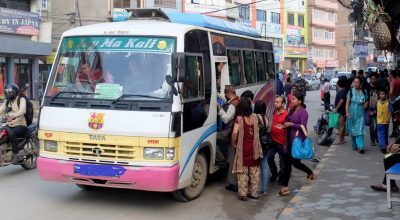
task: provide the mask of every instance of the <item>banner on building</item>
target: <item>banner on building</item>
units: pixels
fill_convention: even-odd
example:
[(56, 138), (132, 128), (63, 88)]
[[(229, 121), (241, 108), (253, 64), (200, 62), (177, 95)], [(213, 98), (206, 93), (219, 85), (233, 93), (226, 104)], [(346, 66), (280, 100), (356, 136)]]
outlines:
[(287, 29), (287, 42), (290, 44), (298, 44), (300, 43), (301, 35), (300, 29), (301, 28), (297, 27), (288, 26)]
[(338, 60), (327, 60), (326, 63), (326, 67), (329, 68), (334, 68), (339, 67), (339, 63)]
[(35, 36), (39, 35), (40, 19), (40, 15), (37, 13), (30, 12), (0, 7), (0, 32)]
[(362, 58), (366, 59), (368, 56), (368, 43), (366, 42), (354, 42), (353, 55), (354, 57), (358, 58)]

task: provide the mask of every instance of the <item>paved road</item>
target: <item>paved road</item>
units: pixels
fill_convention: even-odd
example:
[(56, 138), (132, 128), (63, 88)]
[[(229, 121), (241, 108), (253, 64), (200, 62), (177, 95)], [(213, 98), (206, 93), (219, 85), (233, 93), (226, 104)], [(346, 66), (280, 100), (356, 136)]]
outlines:
[[(186, 203), (182, 203), (172, 200), (169, 194), (127, 190), (107, 189), (95, 191), (84, 191), (71, 184), (48, 182), (41, 181), (36, 170), (26, 171), (17, 166), (0, 168), (0, 195), (1, 219), (28, 219), (32, 220), (37, 219), (43, 220), (52, 219), (157, 219), (260, 219), (274, 219), (280, 214), (292, 197), (280, 198), (276, 197), (279, 187), (274, 184), (270, 185), (270, 193), (258, 201), (241, 202), (237, 200), (237, 195), (224, 189), (224, 178), (219, 175), (211, 176), (203, 193), (197, 200)], [(309, 131), (315, 123), (320, 113), (319, 91), (312, 91), (307, 94), (306, 100), (307, 108), (310, 114), (309, 125)], [(301, 188), (306, 182), (305, 174), (295, 169), (290, 185), (293, 190)], [(324, 154), (328, 148), (316, 146), (318, 156)], [(308, 163), (311, 167), (315, 168), (316, 163)]]

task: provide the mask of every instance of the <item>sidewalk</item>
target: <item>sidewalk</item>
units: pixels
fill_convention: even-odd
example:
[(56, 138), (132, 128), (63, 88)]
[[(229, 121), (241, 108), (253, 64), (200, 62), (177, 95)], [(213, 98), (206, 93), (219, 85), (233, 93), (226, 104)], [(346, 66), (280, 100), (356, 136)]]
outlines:
[[(366, 154), (360, 154), (352, 150), (349, 137), (346, 137), (346, 144), (337, 146), (331, 146), (322, 158), (321, 162), (316, 169), (317, 176), (317, 180), (301, 188), (280, 215), (279, 219), (283, 220), (290, 219), (331, 219), (377, 219), (381, 220), (388, 219), (400, 219), (400, 203), (393, 203), (392, 209), (387, 209), (386, 196), (386, 192), (375, 192), (370, 187), (371, 184), (381, 183), (384, 174), (383, 161), (383, 156), (378, 147), (367, 146)], [(365, 135), (366, 144), (369, 144), (369, 136)], [(400, 197), (400, 193), (393, 193), (394, 196)], [(369, 131), (367, 126), (366, 131)]]

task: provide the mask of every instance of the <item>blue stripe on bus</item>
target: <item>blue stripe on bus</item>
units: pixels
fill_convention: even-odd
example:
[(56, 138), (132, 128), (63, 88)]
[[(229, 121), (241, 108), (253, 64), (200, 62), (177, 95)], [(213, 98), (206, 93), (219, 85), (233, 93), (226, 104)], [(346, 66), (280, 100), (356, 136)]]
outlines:
[(202, 142), (211, 135), (217, 131), (217, 125), (216, 123), (212, 125), (201, 135), (201, 136), (194, 145), (191, 150), (188, 157), (185, 162), (179, 177), (181, 177), (185, 169), (194, 153), (198, 151), (197, 150)]

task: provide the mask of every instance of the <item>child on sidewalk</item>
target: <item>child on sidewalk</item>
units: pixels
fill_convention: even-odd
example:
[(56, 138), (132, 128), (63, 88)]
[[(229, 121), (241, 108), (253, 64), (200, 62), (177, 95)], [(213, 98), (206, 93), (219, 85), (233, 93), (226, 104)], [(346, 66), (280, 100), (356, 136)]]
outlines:
[(392, 108), (387, 98), (388, 98), (387, 91), (383, 90), (382, 89), (379, 93), (379, 100), (376, 104), (377, 114), (377, 129), (379, 145), (381, 149), (382, 153), (386, 154), (386, 150), (388, 143), (388, 137), (389, 121), (391, 116)]

